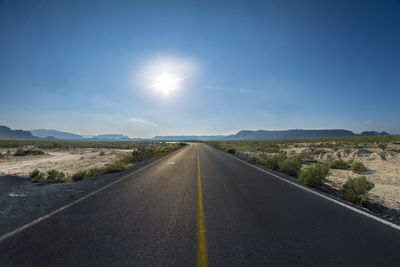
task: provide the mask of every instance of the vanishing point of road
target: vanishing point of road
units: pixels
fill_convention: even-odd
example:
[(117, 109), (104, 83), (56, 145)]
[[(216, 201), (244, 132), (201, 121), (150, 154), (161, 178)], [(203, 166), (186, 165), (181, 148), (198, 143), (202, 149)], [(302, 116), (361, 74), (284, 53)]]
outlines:
[(251, 166), (204, 144), (191, 144), (184, 148), (161, 159), (76, 203), (1, 241), (0, 246), (0, 266), (297, 266), (400, 266), (400, 231), (394, 228), (285, 181)]

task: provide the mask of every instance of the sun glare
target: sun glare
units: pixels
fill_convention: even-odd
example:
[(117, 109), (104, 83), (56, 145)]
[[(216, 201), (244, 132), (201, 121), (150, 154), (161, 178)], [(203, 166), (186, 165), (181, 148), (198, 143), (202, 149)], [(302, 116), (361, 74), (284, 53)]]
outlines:
[(168, 73), (169, 72), (164, 72), (155, 77), (154, 78), (154, 83), (149, 86), (150, 88), (154, 88), (157, 92), (162, 93), (165, 95), (167, 95), (176, 90), (179, 89), (180, 83), (180, 81), (184, 79), (183, 77), (180, 77), (174, 74)]
[(172, 95), (175, 92), (188, 86), (188, 82), (193, 77), (195, 69), (195, 65), (191, 60), (173, 57), (158, 57), (157, 59), (147, 64), (143, 70), (142, 75), (145, 87), (151, 89), (152, 92), (159, 95), (166, 96)]

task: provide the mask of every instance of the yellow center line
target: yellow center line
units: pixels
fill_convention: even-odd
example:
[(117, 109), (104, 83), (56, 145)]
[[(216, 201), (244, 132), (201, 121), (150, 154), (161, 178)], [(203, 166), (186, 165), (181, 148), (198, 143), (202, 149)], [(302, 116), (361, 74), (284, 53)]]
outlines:
[(198, 171), (197, 180), (197, 189), (198, 187), (197, 198), (197, 267), (208, 267), (208, 256), (207, 247), (206, 232), (204, 215), (203, 202), (202, 189), (200, 169), (200, 164), (199, 151), (197, 147), (197, 167)]

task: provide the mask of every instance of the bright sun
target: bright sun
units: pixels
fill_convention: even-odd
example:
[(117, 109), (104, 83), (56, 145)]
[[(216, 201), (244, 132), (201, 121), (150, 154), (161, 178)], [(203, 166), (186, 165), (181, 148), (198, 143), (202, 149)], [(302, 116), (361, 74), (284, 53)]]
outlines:
[(143, 85), (153, 93), (167, 97), (171, 96), (183, 89), (187, 89), (190, 83), (193, 82), (193, 78), (197, 69), (195, 64), (192, 60), (173, 57), (159, 57), (145, 65), (140, 75), (143, 80)]
[(156, 76), (153, 79), (153, 83), (148, 87), (154, 88), (157, 92), (162, 93), (165, 95), (167, 95), (176, 90), (179, 89), (180, 83), (180, 81), (184, 79), (183, 77), (180, 77), (172, 73), (170, 73), (165, 71), (160, 74)]

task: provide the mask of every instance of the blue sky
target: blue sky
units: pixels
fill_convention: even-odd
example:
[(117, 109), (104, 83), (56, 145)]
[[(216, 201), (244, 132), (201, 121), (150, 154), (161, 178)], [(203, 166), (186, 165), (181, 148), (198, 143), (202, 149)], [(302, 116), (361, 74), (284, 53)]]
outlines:
[[(0, 1), (0, 124), (21, 129), (55, 129), (83, 134), (122, 133), (131, 137), (150, 137), (156, 135), (195, 134), (230, 134), (242, 129), (316, 129), (341, 128), (359, 132), (365, 130), (384, 130), (394, 134), (400, 132), (400, 1), (149, 1)], [(180, 75), (179, 88), (167, 95), (156, 91), (150, 86), (159, 73), (153, 68), (160, 61), (166, 62)]]

